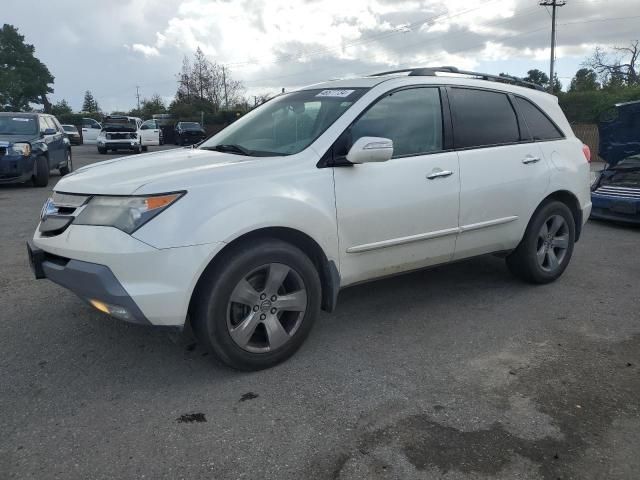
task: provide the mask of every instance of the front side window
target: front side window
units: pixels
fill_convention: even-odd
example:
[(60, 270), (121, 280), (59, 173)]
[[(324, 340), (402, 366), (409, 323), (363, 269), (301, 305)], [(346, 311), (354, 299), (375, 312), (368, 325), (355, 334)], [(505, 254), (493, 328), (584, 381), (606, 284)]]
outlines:
[(443, 147), (442, 115), (439, 90), (435, 88), (412, 88), (391, 93), (381, 99), (365, 112), (349, 129), (350, 144), (362, 137), (366, 136), (388, 138), (392, 140), (394, 149), (393, 156), (398, 157), (423, 154), (440, 151)]
[(536, 106), (528, 100), (521, 97), (516, 97), (515, 101), (523, 118), (530, 135), (533, 140), (549, 140), (563, 138), (562, 134), (546, 115)]
[(275, 156), (296, 154), (305, 149), (331, 125), (365, 93), (367, 89), (359, 88), (349, 89), (323, 89), (305, 90), (279, 96), (267, 102), (233, 123), (207, 141), (199, 148), (224, 151), (253, 156)]
[(474, 89), (455, 88), (449, 90), (454, 126), (454, 143), (456, 148), (470, 148), (515, 143), (520, 141), (520, 133), (516, 113), (507, 95), (503, 93)]

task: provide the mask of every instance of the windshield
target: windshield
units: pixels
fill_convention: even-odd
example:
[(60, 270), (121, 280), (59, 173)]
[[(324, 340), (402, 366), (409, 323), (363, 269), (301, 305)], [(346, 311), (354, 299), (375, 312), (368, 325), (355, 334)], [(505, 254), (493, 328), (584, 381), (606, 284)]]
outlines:
[(62, 126), (65, 131), (66, 132), (73, 133), (77, 133), (77, 130), (75, 126), (71, 125), (64, 125)]
[(201, 127), (199, 123), (195, 122), (182, 122), (178, 124), (181, 128), (190, 129), (200, 129)]
[(34, 135), (38, 133), (38, 125), (36, 121), (36, 117), (16, 116), (15, 117), (9, 116), (0, 116), (0, 135)]
[(248, 155), (263, 156), (289, 155), (298, 153), (305, 149), (331, 125), (368, 90), (361, 88), (351, 89), (328, 89), (306, 90), (278, 96), (252, 111), (205, 142), (200, 148), (221, 150)]

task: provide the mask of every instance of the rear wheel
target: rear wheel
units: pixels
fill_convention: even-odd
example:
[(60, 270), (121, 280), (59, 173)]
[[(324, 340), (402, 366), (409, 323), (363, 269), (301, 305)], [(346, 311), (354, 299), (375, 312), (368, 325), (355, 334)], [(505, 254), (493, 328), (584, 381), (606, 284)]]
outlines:
[(48, 185), (50, 173), (48, 156), (44, 155), (39, 155), (35, 160), (35, 172), (33, 176), (33, 182), (34, 186), (39, 187), (45, 187)]
[(192, 304), (191, 319), (193, 328), (198, 340), (212, 351), (225, 364), (240, 370), (258, 370), (270, 367), (288, 358), (301, 346), (311, 329), (320, 309), (321, 287), (318, 272), (309, 258), (296, 247), (278, 240), (266, 240), (257, 245), (237, 248), (222, 259), (220, 264), (209, 270), (200, 282)]
[(61, 167), (60, 168), (59, 170), (61, 175), (64, 176), (68, 174), (73, 171), (73, 167), (72, 160), (71, 152), (69, 149), (66, 154), (66, 158), (67, 158), (65, 166)]
[(528, 282), (542, 284), (551, 282), (560, 277), (568, 265), (572, 255), (575, 239), (575, 221), (569, 208), (564, 203), (557, 201), (551, 201), (538, 209), (531, 220), (520, 245), (506, 259), (510, 271), (517, 276)]

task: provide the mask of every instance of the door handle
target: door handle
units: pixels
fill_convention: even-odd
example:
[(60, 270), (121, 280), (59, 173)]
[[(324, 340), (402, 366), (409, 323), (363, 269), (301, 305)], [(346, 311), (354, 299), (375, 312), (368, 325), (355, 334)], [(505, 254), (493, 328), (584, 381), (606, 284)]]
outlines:
[(524, 164), (533, 164), (538, 162), (542, 159), (540, 157), (536, 157), (529, 155), (522, 160), (523, 165)]
[(430, 180), (447, 177), (452, 175), (454, 171), (444, 170), (434, 170), (432, 173), (427, 175), (426, 178)]

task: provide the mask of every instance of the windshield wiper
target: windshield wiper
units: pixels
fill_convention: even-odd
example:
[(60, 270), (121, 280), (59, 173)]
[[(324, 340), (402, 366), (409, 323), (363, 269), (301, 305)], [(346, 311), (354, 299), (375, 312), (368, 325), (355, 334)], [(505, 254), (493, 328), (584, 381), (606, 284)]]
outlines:
[(212, 150), (222, 152), (234, 153), (243, 155), (247, 156), (251, 156), (254, 154), (250, 150), (246, 149), (246, 148), (236, 144), (220, 144), (211, 147), (207, 146), (208, 147), (200, 147), (201, 149), (206, 150)]

